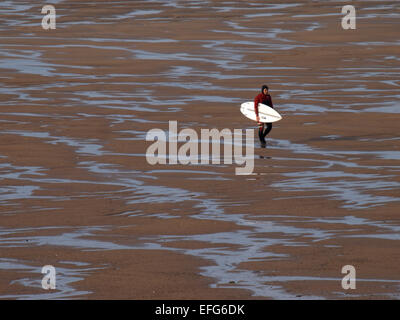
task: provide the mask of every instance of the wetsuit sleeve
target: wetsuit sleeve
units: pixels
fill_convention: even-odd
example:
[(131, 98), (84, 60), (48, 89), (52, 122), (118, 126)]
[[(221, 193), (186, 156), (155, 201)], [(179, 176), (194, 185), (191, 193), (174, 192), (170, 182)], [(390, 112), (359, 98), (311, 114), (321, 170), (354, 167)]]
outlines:
[(254, 100), (254, 108), (256, 116), (260, 115), (258, 113), (258, 112), (259, 96), (257, 95)]
[(273, 108), (274, 108), (272, 100), (272, 98), (270, 95), (270, 107)]

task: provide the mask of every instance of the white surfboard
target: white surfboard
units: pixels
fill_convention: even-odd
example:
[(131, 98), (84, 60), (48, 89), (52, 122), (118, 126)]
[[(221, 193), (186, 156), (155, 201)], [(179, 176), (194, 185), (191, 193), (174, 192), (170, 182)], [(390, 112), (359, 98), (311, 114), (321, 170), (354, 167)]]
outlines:
[[(277, 111), (270, 107), (266, 105), (259, 103), (258, 108), (259, 114), (259, 118), (260, 122), (266, 123), (270, 123), (278, 121), (282, 119), (282, 117)], [(254, 108), (254, 102), (246, 102), (241, 104), (240, 112), (248, 118), (254, 121), (256, 121), (256, 116)]]

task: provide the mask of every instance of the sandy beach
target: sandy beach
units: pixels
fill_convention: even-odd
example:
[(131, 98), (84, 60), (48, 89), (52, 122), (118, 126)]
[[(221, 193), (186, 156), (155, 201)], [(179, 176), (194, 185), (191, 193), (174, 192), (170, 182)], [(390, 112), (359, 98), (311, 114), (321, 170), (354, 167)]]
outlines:
[[(357, 13), (356, 30), (344, 30), (341, 25), (343, 2), (253, 1), (117, 1), (53, 1), (57, 11), (56, 30), (43, 30), (40, 1), (11, 1), (0, 4), (2, 13), (0, 59), (0, 299), (400, 299), (399, 209), (400, 205), (400, 103), (399, 4), (395, 1), (352, 1)], [(275, 108), (283, 117), (267, 137), (267, 148), (261, 148), (256, 133), (254, 137), (254, 169), (251, 175), (235, 175), (236, 164), (148, 164), (146, 151), (152, 142), (146, 140), (146, 134), (154, 128), (169, 132), (169, 121), (177, 121), (178, 129), (191, 128), (200, 135), (201, 129), (256, 129), (255, 124), (240, 113), (240, 104), (254, 99), (263, 84), (268, 84)], [(57, 288), (53, 290), (43, 290), (41, 268), (50, 264), (56, 268)], [(343, 289), (342, 266), (353, 265), (356, 271), (356, 289)]]

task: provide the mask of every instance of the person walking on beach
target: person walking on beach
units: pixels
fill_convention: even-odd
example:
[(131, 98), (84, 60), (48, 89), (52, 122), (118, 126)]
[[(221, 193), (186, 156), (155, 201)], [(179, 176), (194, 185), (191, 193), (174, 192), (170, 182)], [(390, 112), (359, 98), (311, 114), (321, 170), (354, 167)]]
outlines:
[(269, 89), (267, 85), (263, 85), (261, 89), (261, 93), (260, 93), (255, 97), (254, 102), (254, 108), (256, 115), (256, 120), (258, 124), (259, 128), (259, 133), (258, 131), (260, 141), (264, 148), (266, 144), (265, 137), (268, 135), (272, 128), (272, 123), (263, 123), (259, 121), (258, 104), (260, 103), (264, 104), (273, 108), (272, 98), (271, 97), (268, 93)]

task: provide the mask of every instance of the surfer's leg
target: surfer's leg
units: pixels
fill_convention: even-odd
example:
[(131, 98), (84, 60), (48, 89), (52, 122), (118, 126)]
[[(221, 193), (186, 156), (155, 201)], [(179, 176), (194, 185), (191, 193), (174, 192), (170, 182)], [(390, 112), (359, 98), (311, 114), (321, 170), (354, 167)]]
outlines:
[(266, 127), (263, 133), (263, 138), (264, 138), (268, 135), (272, 128), (272, 123), (266, 123)]
[(259, 138), (262, 143), (265, 143), (264, 134), (264, 124), (259, 124), (259, 129), (258, 134), (259, 132)]

